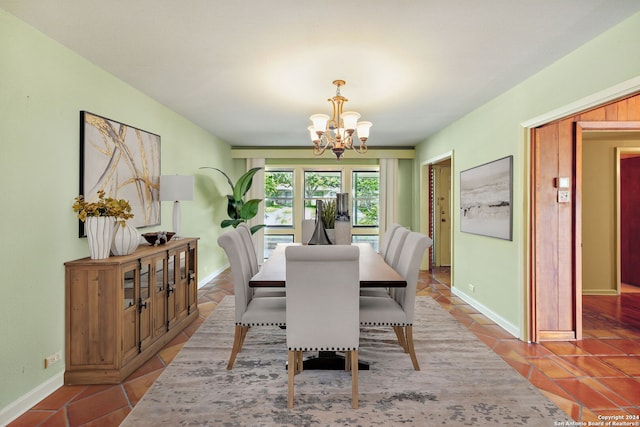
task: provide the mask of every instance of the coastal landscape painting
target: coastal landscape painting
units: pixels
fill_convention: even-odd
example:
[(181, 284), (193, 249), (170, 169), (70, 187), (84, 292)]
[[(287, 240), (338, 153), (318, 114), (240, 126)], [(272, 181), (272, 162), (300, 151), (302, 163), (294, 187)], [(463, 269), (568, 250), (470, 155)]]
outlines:
[(509, 156), (460, 172), (460, 230), (464, 232), (508, 240), (512, 240), (512, 168), (513, 156)]

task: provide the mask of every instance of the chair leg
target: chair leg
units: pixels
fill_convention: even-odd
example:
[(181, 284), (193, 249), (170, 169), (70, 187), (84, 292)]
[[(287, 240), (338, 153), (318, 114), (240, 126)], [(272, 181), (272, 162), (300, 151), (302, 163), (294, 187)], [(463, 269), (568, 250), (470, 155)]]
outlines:
[(407, 353), (408, 349), (403, 328), (400, 326), (393, 326), (393, 329), (396, 334), (399, 343), (405, 353)]
[(413, 340), (412, 329), (412, 325), (408, 325), (407, 327), (406, 325), (406, 334), (408, 351), (412, 361), (413, 366), (416, 371), (420, 371), (420, 369), (415, 351)]
[(352, 408), (356, 410), (359, 406), (358, 389), (358, 350), (354, 350), (349, 352), (351, 362), (352, 382)]
[(301, 373), (303, 370), (303, 360), (304, 362), (303, 355), (303, 351), (301, 350), (297, 352), (296, 359), (296, 373)]
[(294, 377), (296, 372), (297, 362), (297, 358), (298, 352), (290, 350), (288, 352), (288, 408), (293, 408), (294, 386)]
[(235, 361), (237, 354), (241, 350), (248, 328), (240, 325), (235, 325), (234, 341), (231, 353), (227, 367), (227, 370), (231, 370)]
[(250, 326), (243, 326), (242, 328), (242, 332), (240, 344), (239, 351), (242, 349), (245, 339), (250, 328)]

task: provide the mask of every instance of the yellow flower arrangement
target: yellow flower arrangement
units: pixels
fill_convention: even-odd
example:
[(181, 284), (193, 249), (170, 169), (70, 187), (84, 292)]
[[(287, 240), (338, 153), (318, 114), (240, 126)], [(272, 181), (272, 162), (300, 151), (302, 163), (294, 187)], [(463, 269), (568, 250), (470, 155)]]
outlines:
[(99, 200), (95, 202), (86, 202), (83, 195), (76, 197), (73, 206), (74, 213), (76, 212), (79, 219), (84, 222), (87, 217), (111, 216), (116, 218), (119, 223), (124, 224), (125, 220), (133, 217), (134, 216), (131, 212), (132, 209), (128, 201), (124, 199), (116, 199), (109, 197), (105, 197), (105, 192), (101, 190), (97, 192)]

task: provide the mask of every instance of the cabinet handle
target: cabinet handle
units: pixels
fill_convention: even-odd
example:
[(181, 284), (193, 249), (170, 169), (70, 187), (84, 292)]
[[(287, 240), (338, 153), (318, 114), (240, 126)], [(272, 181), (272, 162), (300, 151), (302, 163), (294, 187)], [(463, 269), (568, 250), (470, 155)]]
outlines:
[(138, 305), (138, 309), (139, 313), (141, 313), (143, 308), (147, 308), (148, 305), (147, 302), (142, 303), (142, 298), (139, 298)]
[(168, 298), (170, 294), (174, 292), (175, 292), (175, 288), (170, 285), (169, 285), (167, 289), (167, 296)]

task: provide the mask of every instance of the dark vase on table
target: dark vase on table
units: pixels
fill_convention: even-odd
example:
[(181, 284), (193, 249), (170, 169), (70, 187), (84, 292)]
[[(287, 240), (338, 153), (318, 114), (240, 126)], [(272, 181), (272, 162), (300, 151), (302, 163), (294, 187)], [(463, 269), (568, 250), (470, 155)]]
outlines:
[(322, 215), (323, 201), (319, 199), (316, 203), (316, 215), (315, 226), (314, 231), (308, 243), (310, 245), (330, 245), (332, 244), (328, 236), (322, 220)]

